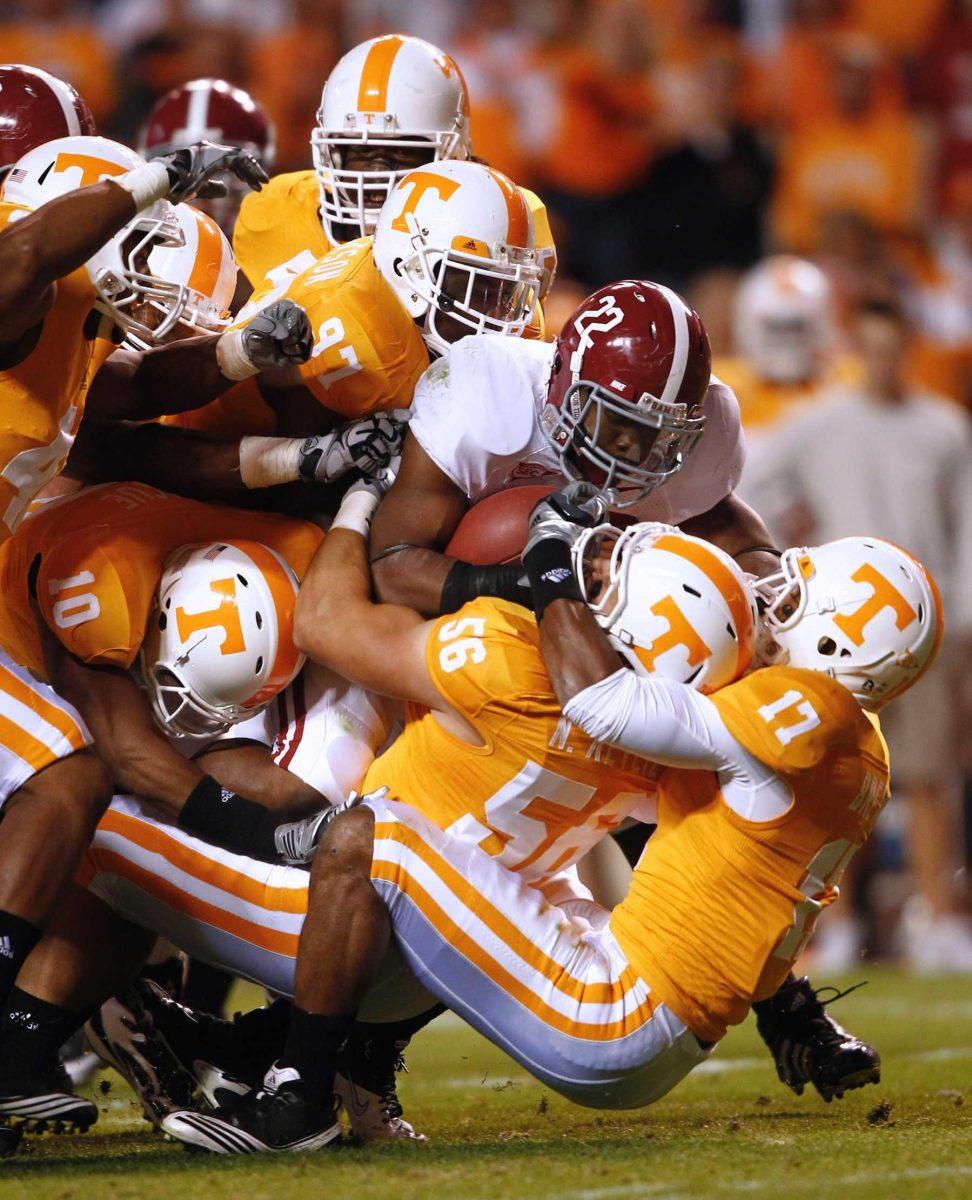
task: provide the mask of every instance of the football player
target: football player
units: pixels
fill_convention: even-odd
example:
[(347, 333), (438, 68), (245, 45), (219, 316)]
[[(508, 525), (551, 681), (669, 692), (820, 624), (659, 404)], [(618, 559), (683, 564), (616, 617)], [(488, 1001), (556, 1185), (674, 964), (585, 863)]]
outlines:
[[(392, 934), (419, 981), (547, 1085), (576, 1102), (607, 1109), (645, 1106), (665, 1095), (708, 1055), (730, 1026), (742, 1022), (755, 1000), (773, 995), (811, 934), (817, 914), (836, 899), (841, 872), (868, 835), (888, 796), (888, 753), (873, 713), (912, 685), (933, 662), (943, 628), (937, 589), (918, 561), (878, 539), (856, 538), (784, 553), (781, 572), (761, 585), (776, 662), (708, 696), (679, 682), (629, 669), (629, 628), (631, 551), (659, 535), (636, 525), (619, 537), (607, 581), (599, 558), (589, 571), (576, 527), (547, 505), (525, 555), (539, 619), (539, 643), (572, 735), (582, 729), (594, 744), (666, 764), (658, 781), (658, 828), (636, 868), (627, 897), (613, 911), (601, 910), (583, 930), (509, 868), (407, 805), (376, 796), (332, 822), (314, 865), (297, 975), (296, 1034), (257, 1094), (214, 1114), (188, 1112), (168, 1117), (162, 1127), (187, 1143), (223, 1153), (321, 1147), (335, 1137), (332, 1073), (351, 1018)], [(439, 647), (466, 641), (454, 671), (474, 676), (492, 652), (479, 630), (467, 626)], [(812, 1077), (812, 1062), (792, 1064), (793, 1083)], [(597, 586), (598, 616), (582, 598)]]
[[(4, 868), (0, 882), (0, 996), (5, 997), (72, 873), (111, 794), (112, 777), (134, 785), (187, 825), (269, 860), (278, 857), (274, 834), (281, 817), (221, 786), (175, 750), (154, 726), (150, 706), (130, 672), (146, 636), (148, 690), (160, 721), (186, 735), (232, 723), (271, 699), (298, 671), (301, 659), (291, 640), (296, 577), (306, 569), (321, 535), (315, 526), (267, 515), (208, 508), (136, 484), (90, 490), (48, 505), (26, 519), (0, 549), (0, 578), (5, 601), (0, 612), (0, 800), (3, 804), (0, 843)], [(192, 682), (196, 663), (210, 654), (221, 660), (221, 692), (201, 692)], [(304, 811), (318, 807), (318, 796), (291, 776), (295, 789), (277, 799), (278, 809)], [(169, 556), (180, 547), (220, 537), (241, 538), (239, 555), (219, 543), (174, 565)], [(157, 609), (152, 608), (166, 563), (172, 576)], [(151, 654), (161, 637), (169, 652)]]
[[(233, 239), (239, 264), (255, 288), (260, 288), (273, 270), (308, 252), (317, 260), (334, 247), (375, 232), (379, 212), (389, 195), (411, 170), (438, 162), (470, 159), (468, 91), (459, 68), (449, 55), (419, 38), (390, 34), (358, 44), (339, 61), (325, 84), (311, 140), (314, 170), (276, 176), (260, 198), (245, 198)], [(522, 190), (536, 224), (538, 249), (549, 287), (556, 267), (556, 256), (545, 209), (535, 194)]]
[[(424, 622), (413, 613), (372, 604), (366, 590), (367, 567), (363, 537), (341, 531), (341, 524), (358, 525), (365, 495), (345, 501), (336, 531), (337, 554), (316, 559), (316, 582), (331, 576), (333, 589), (351, 587), (339, 606), (360, 628), (359, 652), (343, 654), (364, 682), (421, 702), (409, 706), (405, 734), (370, 768), (367, 784), (383, 779), (475, 851), (481, 845), (529, 879), (539, 895), (564, 899), (579, 895), (564, 871), (641, 800), (650, 784), (641, 764), (624, 756), (603, 755), (590, 741), (578, 738), (562, 720), (539, 659), (535, 624), (529, 614), (501, 601), (479, 599), (457, 620)], [(92, 885), (123, 914), (156, 928), (164, 906), (181, 912), (176, 922), (165, 921), (167, 935), (196, 955), (216, 961), (287, 994), (292, 993), (296, 934), (305, 902), (306, 877), (272, 873), (264, 897), (248, 883), (238, 890), (229, 875), (252, 867), (233, 857), (201, 862), (198, 841), (155, 821), (149, 834), (145, 807), (118, 801), (103, 824), (105, 843), (93, 853), (102, 879)], [(638, 599), (661, 608), (676, 590), (692, 624), (671, 637), (670, 618), (636, 615), (631, 652), (648, 668), (709, 688), (733, 678), (748, 664), (754, 641), (754, 615), (744, 580), (730, 560), (712, 548), (672, 532), (671, 545), (638, 562)], [(412, 1032), (431, 1016), (398, 980), (373, 997), (370, 1012), (401, 992), (415, 1011), (395, 1010)], [(218, 1038), (208, 1053), (233, 1052), (230, 1032), (207, 1022), (185, 1059), (207, 1058), (206, 1037)], [(206, 896), (226, 911), (209, 906), (204, 927), (195, 919), (193, 875), (206, 881)], [(188, 895), (182, 904), (157, 872), (169, 876), (174, 866)], [(324, 613), (325, 597), (318, 595), (304, 620), (311, 625)], [(153, 1013), (173, 1031), (173, 1014), (155, 1006)], [(268, 917), (260, 908), (280, 903), (280, 916)], [(122, 862), (134, 854), (149, 874)], [(161, 851), (154, 863), (134, 846)], [(278, 933), (260, 932), (269, 919)], [(186, 1044), (185, 1028), (172, 1039)], [(700, 660), (696, 652), (704, 636), (706, 644)], [(327, 655), (337, 658), (336, 640)]]
[(88, 106), (73, 86), (41, 69), (21, 64), (2, 64), (0, 68), (0, 177), (25, 154), (46, 142), (66, 136), (91, 136), (97, 133), (95, 122)]
[[(222, 79), (202, 78), (175, 87), (159, 99), (148, 114), (138, 137), (138, 150), (148, 160), (200, 141), (210, 141), (244, 150), (251, 154), (267, 173), (272, 169), (275, 152), (275, 135), (273, 125), (264, 107), (246, 91)], [(226, 196), (202, 202), (200, 207), (216, 220), (225, 234), (231, 238), (240, 207), (248, 191), (236, 180), (230, 180)]]
[[(313, 353), (304, 366), (263, 375), (262, 394), (273, 407), (257, 417), (252, 403), (240, 406), (234, 427), (235, 392), (179, 422), (200, 431), (247, 433), (241, 443), (187, 435), (172, 429), (142, 427), (107, 438), (90, 432), (83, 448), (85, 477), (103, 481), (136, 461), (139, 476), (152, 484), (202, 497), (232, 498), (236, 487), (260, 488), (305, 479), (333, 479), (334, 422), (342, 417), (355, 423), (353, 435), (342, 445), (365, 472), (383, 466), (398, 449), (401, 427), (380, 414), (409, 407), (416, 383), (435, 355), (466, 334), (489, 332), (515, 337), (522, 333), (534, 310), (544, 273), (535, 256), (531, 215), (519, 191), (502, 173), (474, 162), (442, 162), (405, 176), (383, 208), (374, 237), (360, 238), (315, 261), (309, 252), (295, 260), (296, 276), (286, 264), (238, 315), (244, 324), (256, 311), (288, 300), (306, 310), (316, 338)], [(280, 431), (323, 435), (308, 441), (264, 436), (275, 424)], [(117, 438), (127, 438), (127, 453)]]
[(151, 273), (152, 250), (182, 246), (185, 238), (171, 203), (223, 187), (210, 177), (219, 171), (236, 171), (257, 187), (264, 175), (244, 152), (200, 145), (148, 164), (123, 146), (100, 138), (72, 137), (48, 143), (22, 156), (6, 175), (0, 207), (0, 352), (4, 356), (3, 420), (0, 426), (0, 538), (10, 536), (38, 492), (61, 472), (91, 392), (102, 416), (139, 418), (207, 401), (235, 380), (267, 366), (303, 360), (311, 350), (306, 317), (292, 305), (256, 316), (247, 328), (167, 347), (131, 363), (104, 366), (115, 348), (113, 329), (154, 344), (165, 339), (184, 317), (192, 296), (187, 284)]
[(410, 429), (397, 479), (376, 514), (372, 537), (372, 560), (379, 595), (427, 614), (453, 612), (478, 593), (529, 601), (518, 566), (471, 566), (441, 553), (470, 504), (516, 483), (576, 476), (592, 481), (639, 520), (660, 520), (716, 543), (753, 571), (771, 570), (779, 557), (760, 518), (733, 494), (745, 453), (735, 397), (710, 372), (710, 348), (702, 320), (673, 291), (644, 281), (624, 281), (599, 289), (578, 307), (554, 345), (486, 336), (461, 340), (421, 378), (414, 392)]

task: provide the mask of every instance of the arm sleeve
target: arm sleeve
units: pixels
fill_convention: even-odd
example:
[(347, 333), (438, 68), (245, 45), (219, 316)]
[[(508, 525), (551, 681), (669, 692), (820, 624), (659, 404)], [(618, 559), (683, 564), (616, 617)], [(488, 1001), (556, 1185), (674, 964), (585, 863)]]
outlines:
[(751, 756), (729, 732), (712, 700), (681, 684), (660, 677), (642, 678), (626, 667), (578, 693), (564, 707), (564, 715), (592, 738), (668, 766), (737, 773), (748, 766)]

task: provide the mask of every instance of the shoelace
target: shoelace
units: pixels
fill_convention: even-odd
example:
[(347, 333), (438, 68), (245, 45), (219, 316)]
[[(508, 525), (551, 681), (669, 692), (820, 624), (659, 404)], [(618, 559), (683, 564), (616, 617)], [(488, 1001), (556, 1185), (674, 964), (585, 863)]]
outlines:
[[(842, 1039), (844, 1034), (833, 1028), (826, 1010), (827, 1006), (831, 1005), (868, 984), (866, 980), (841, 990), (831, 986), (825, 986), (818, 990), (814, 989), (814, 1000), (804, 1011), (804, 1015), (810, 1023), (818, 1027), (818, 1037), (821, 1030), (836, 1039)], [(822, 998), (822, 992), (830, 992), (834, 994)], [(800, 1013), (792, 1015), (799, 1017)]]

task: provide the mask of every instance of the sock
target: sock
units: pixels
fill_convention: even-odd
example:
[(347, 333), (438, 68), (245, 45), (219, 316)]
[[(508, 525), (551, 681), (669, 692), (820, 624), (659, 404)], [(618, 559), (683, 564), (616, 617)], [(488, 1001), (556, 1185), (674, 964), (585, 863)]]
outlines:
[(279, 1061), (280, 1067), (293, 1067), (301, 1076), (301, 1089), (309, 1100), (322, 1106), (331, 1102), (338, 1056), (346, 1042), (353, 1022), (353, 1014), (326, 1016), (306, 1012), (294, 1004), (284, 1052)]
[(57, 1066), (60, 1047), (81, 1027), (95, 1009), (90, 1008), (82, 1012), (67, 1009), (34, 996), (15, 986), (11, 989), (0, 1025), (0, 1055), (4, 1075), (29, 1076), (50, 1071)]
[(351, 1034), (353, 1041), (357, 1044), (367, 1041), (375, 1041), (387, 1044), (407, 1042), (434, 1019), (446, 1011), (446, 1006), (437, 1003), (434, 1007), (414, 1017), (398, 1021), (383, 1023), (355, 1022)]
[(22, 965), (41, 937), (41, 930), (37, 927), (24, 919), (8, 912), (0, 910), (0, 1006), (5, 1001), (13, 986)]
[(179, 815), (177, 825), (215, 845), (221, 846), (235, 853), (275, 863), (278, 857), (274, 836), (279, 822), (278, 817), (265, 808), (222, 787), (210, 776), (205, 776), (187, 798)]

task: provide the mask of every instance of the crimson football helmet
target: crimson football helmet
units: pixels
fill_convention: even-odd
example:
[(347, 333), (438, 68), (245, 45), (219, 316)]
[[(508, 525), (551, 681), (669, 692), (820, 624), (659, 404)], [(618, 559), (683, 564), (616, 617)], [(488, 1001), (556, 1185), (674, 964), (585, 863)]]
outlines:
[(606, 286), (589, 296), (566, 322), (555, 348), (541, 423), (568, 476), (586, 479), (603, 490), (612, 506), (625, 507), (639, 501), (679, 470), (704, 428), (702, 408), (711, 375), (711, 353), (705, 328), (698, 314), (666, 286), (630, 279)]
[[(221, 79), (204, 78), (191, 81), (173, 89), (156, 102), (141, 130), (138, 149), (145, 158), (150, 159), (202, 140), (206, 140), (248, 150), (269, 173), (275, 154), (275, 135), (273, 125), (264, 107), (247, 92)], [(197, 203), (229, 234), (247, 189), (240, 181), (229, 179), (228, 195), (222, 199)]]
[(43, 70), (21, 64), (1, 64), (0, 69), (0, 174), (25, 154), (48, 141), (68, 136), (89, 136), (98, 133), (90, 109), (74, 87)]

